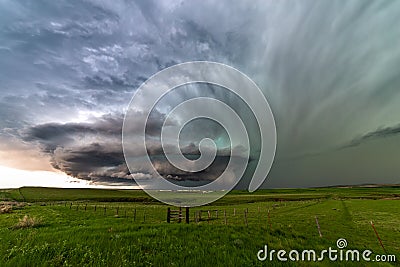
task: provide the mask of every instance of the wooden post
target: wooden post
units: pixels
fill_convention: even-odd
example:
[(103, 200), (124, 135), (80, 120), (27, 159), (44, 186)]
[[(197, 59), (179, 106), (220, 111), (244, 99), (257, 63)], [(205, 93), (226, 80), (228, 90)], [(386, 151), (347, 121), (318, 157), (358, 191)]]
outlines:
[(116, 212), (117, 217), (119, 214), (119, 207), (117, 207)]
[(372, 221), (370, 222), (372, 227), (373, 228), (376, 235), (380, 243), (380, 244), (385, 252), (386, 252), (386, 250), (382, 242), (381, 238), (380, 238), (378, 233)]
[(167, 211), (167, 223), (170, 223), (170, 216), (171, 210), (168, 206)]
[(96, 213), (97, 209), (97, 205), (95, 205), (94, 210)]
[(85, 212), (87, 209), (87, 203), (85, 206)]
[(72, 209), (72, 205), (73, 205), (71, 201), (70, 205), (70, 209)]
[(189, 207), (186, 207), (186, 213), (185, 220), (186, 218), (186, 223), (189, 224)]
[(270, 211), (268, 208), (268, 222), (270, 230), (272, 230), (272, 227), (270, 217)]
[(236, 208), (234, 208), (234, 212), (233, 214), (235, 217), (236, 213)]
[(208, 219), (207, 222), (208, 220), (208, 224), (211, 218), (211, 214), (209, 209), (207, 212), (208, 212)]
[(136, 207), (134, 210), (134, 221), (136, 221)]
[(227, 225), (227, 221), (226, 210), (224, 210), (224, 217), (225, 225)]
[(246, 226), (248, 226), (247, 213), (246, 209), (244, 212), (245, 222)]
[(317, 216), (315, 216), (315, 218), (318, 230), (320, 238), (321, 236), (322, 238), (322, 234), (320, 228), (320, 227)]
[(146, 214), (144, 209), (143, 218), (143, 223), (145, 223), (146, 219)]
[(104, 215), (106, 215), (106, 206), (104, 206)]
[(79, 203), (76, 208), (76, 210), (79, 210)]

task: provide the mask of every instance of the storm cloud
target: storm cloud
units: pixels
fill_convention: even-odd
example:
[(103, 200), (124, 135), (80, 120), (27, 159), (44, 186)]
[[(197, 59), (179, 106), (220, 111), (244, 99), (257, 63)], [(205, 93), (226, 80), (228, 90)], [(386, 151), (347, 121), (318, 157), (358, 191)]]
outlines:
[[(160, 135), (162, 123), (165, 119), (165, 115), (158, 112), (152, 112), (147, 124), (146, 131), (148, 137), (152, 138), (148, 144), (147, 154), (153, 162), (154, 168), (149, 169), (143, 168), (142, 161), (146, 155), (136, 154), (137, 159), (133, 167), (134, 173), (128, 170), (122, 150), (121, 139), (121, 131), (123, 120), (123, 115), (105, 115), (90, 122), (61, 124), (53, 123), (38, 125), (23, 130), (21, 134), (24, 141), (37, 144), (41, 151), (50, 157), (50, 163), (56, 169), (76, 178), (102, 183), (112, 181), (126, 184), (126, 179), (134, 183), (133, 179), (149, 179), (155, 176), (155, 169), (162, 177), (175, 181), (212, 181), (222, 173), (228, 163), (230, 154), (226, 149), (219, 149), (213, 165), (200, 173), (189, 173), (178, 169), (169, 163), (165, 156), (160, 140), (155, 137)], [(181, 149), (182, 153), (187, 157), (198, 158), (200, 154), (197, 144), (191, 143)], [(137, 119), (144, 119), (142, 113), (138, 112)], [(134, 144), (130, 149), (135, 150), (135, 146), (140, 144)]]
[[(400, 3), (396, 1), (339, 1), (309, 1), (297, 0), (237, 2), (225, 1), (63, 1), (9, 1), (0, 2), (0, 141), (0, 164), (8, 164), (7, 154), (17, 155), (23, 167), (23, 149), (26, 155), (37, 155), (55, 168), (73, 176), (88, 180), (131, 179), (133, 174), (146, 180), (152, 177), (151, 171), (141, 169), (140, 158), (138, 154), (136, 171), (130, 175), (126, 168), (121, 145), (121, 129), (124, 113), (136, 89), (154, 73), (173, 64), (197, 60), (208, 60), (228, 64), (242, 71), (257, 83), (269, 101), (276, 120), (278, 139), (276, 160), (265, 186), (279, 187), (331, 185), (341, 183), (398, 183), (399, 164), (392, 159), (400, 156), (398, 133), (400, 118), (400, 29), (397, 25), (400, 14)], [(184, 89), (163, 99), (154, 114), (148, 129), (149, 151), (162, 174), (176, 180), (186, 177), (195, 180), (201, 177), (189, 176), (172, 169), (164, 162), (158, 136), (165, 114), (180, 102), (193, 96), (212, 96), (228, 104), (237, 111), (245, 111), (238, 100), (221, 89), (198, 87)], [(229, 143), (225, 133), (219, 126), (202, 122), (186, 127), (182, 150), (195, 157), (198, 141), (203, 137), (210, 137), (220, 145), (219, 157), (214, 172), (219, 173), (226, 161), (222, 151)], [(256, 161), (259, 139), (256, 125), (247, 118), (251, 140), (253, 165)], [(205, 181), (213, 178), (204, 174)]]

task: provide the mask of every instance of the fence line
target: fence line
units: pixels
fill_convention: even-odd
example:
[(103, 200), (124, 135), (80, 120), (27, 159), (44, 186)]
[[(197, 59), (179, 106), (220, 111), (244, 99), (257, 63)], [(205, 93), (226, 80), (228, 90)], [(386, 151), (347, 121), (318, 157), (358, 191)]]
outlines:
[[(287, 206), (286, 203), (270, 203), (264, 206), (256, 205), (252, 205), (248, 207), (237, 207), (227, 206), (209, 209), (203, 209), (207, 207), (196, 208), (185, 217), (183, 208), (176, 212), (176, 208), (171, 209), (169, 222), (173, 221), (200, 224), (221, 225), (244, 226), (259, 226), (272, 231), (273, 228), (272, 223), (274, 211)], [(166, 206), (162, 205), (145, 206), (141, 204), (131, 203), (122, 203), (118, 205), (114, 203), (105, 203), (103, 207), (103, 216), (110, 217), (131, 218), (132, 222), (139, 223), (162, 223), (168, 221), (168, 215), (166, 220), (165, 216)], [(75, 210), (79, 212), (96, 213), (101, 210), (102, 205), (97, 203), (73, 202), (55, 202), (47, 206), (60, 206), (70, 210)], [(320, 224), (317, 216), (313, 216), (317, 227), (319, 236), (322, 237), (322, 233), (321, 228), (324, 226)], [(139, 207), (131, 207), (136, 204)], [(238, 212), (238, 208), (244, 212)], [(280, 223), (278, 228), (283, 227)], [(142, 219), (138, 220), (139, 215)], [(297, 206), (297, 204), (291, 207)], [(42, 203), (41, 205), (46, 205)]]

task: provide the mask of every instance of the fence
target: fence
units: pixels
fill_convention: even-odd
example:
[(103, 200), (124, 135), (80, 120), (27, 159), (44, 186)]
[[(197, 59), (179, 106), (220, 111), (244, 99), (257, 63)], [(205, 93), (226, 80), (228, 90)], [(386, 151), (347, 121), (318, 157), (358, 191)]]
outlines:
[[(96, 203), (74, 202), (60, 202), (56, 203), (38, 203), (43, 206), (63, 206), (72, 211), (82, 211), (88, 213), (93, 213), (99, 216), (122, 218), (130, 218), (133, 222), (160, 223), (165, 222), (169, 223), (173, 222), (182, 223), (180, 222), (202, 224), (202, 223), (213, 224), (236, 225), (244, 225), (248, 226), (256, 223), (272, 229), (272, 222), (270, 209), (275, 210), (279, 205), (273, 204), (266, 207), (261, 206), (249, 208), (227, 206), (223, 208), (212, 209), (190, 208), (177, 208), (165, 207), (165, 205), (146, 205), (134, 203), (113, 203)], [(167, 211), (167, 215), (165, 218), (165, 211)]]
[(132, 203), (118, 203), (118, 206), (113, 203), (99, 203), (69, 202), (63, 202), (61, 203), (43, 203), (40, 205), (53, 206), (63, 206), (72, 211), (77, 211), (96, 214), (98, 216), (122, 218), (130, 218), (133, 222), (160, 223), (165, 222), (169, 223), (173, 222), (182, 223), (180, 222), (202, 224), (202, 223), (213, 224), (236, 225), (244, 225), (248, 226), (256, 223), (272, 229), (272, 222), (270, 209), (274, 209), (278, 207), (276, 204), (265, 207), (258, 206), (257, 208), (251, 208), (233, 207), (229, 206), (222, 208), (215, 209), (187, 208), (165, 207), (165, 205), (147, 205)]
[(167, 222), (170, 223), (172, 219), (173, 220), (177, 220), (178, 223), (181, 223), (182, 219), (185, 219), (185, 222), (188, 223), (189, 223), (190, 220), (189, 209), (187, 206), (185, 209), (185, 215), (184, 217), (182, 213), (182, 209), (181, 207), (177, 210), (170, 210), (172, 209), (168, 207), (167, 210)]

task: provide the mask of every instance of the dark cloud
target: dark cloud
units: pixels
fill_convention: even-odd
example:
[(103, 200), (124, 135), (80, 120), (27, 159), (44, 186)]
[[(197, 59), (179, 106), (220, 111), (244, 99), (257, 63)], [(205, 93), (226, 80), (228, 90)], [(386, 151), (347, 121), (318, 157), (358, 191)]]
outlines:
[[(136, 155), (138, 158), (131, 168), (132, 174), (127, 168), (122, 150), (121, 139), (121, 130), (123, 119), (121, 114), (110, 114), (92, 120), (92, 122), (58, 124), (51, 123), (33, 126), (23, 131), (22, 136), (24, 141), (38, 144), (44, 153), (50, 156), (52, 167), (76, 178), (98, 182), (109, 182), (118, 183), (134, 179), (150, 179), (154, 177), (154, 170), (143, 168), (142, 160), (145, 155)], [(202, 183), (216, 179), (224, 170), (229, 160), (229, 152), (223, 149), (218, 151), (218, 155), (211, 166), (198, 173), (189, 173), (182, 171), (171, 165), (164, 155), (160, 140), (155, 140), (154, 137), (148, 141), (148, 151), (154, 167), (160, 175), (174, 182), (196, 181)], [(149, 118), (146, 131), (149, 136), (160, 134), (162, 124), (165, 118), (164, 114), (154, 111)], [(197, 145), (191, 143), (180, 150), (187, 157), (193, 159), (200, 157)], [(142, 119), (143, 114), (138, 111), (137, 118)], [(136, 131), (134, 124), (130, 129)], [(137, 131), (132, 133), (139, 134)]]
[(382, 138), (386, 138), (395, 136), (400, 134), (400, 125), (395, 125), (397, 126), (387, 127), (382, 127), (374, 131), (365, 134), (359, 137), (355, 138), (347, 144), (342, 147), (342, 148), (346, 148), (359, 146), (367, 142)]
[(91, 122), (58, 124), (60, 123), (50, 123), (34, 126), (27, 129), (22, 132), (22, 138), (27, 142), (38, 143), (43, 152), (47, 153), (51, 159), (51, 163), (54, 168), (62, 171), (71, 176), (87, 180), (99, 180), (107, 178), (129, 178), (129, 173), (125, 165), (121, 144), (121, 133), (123, 118), (122, 114), (109, 114), (95, 119)]
[(100, 144), (94, 143), (87, 146), (70, 148), (57, 147), (52, 153), (52, 165), (56, 168), (74, 177), (85, 179), (89, 179), (97, 177), (104, 177), (127, 178), (129, 173), (124, 165), (124, 160), (120, 145), (113, 147), (111, 144)]
[(110, 136), (120, 136), (122, 127), (123, 119), (122, 113), (117, 115), (105, 115), (100, 118), (96, 118), (95, 122), (71, 123), (60, 124), (58, 123), (50, 123), (34, 126), (25, 131), (25, 140), (31, 141), (36, 139), (41, 140), (46, 140), (53, 141), (54, 139), (67, 137), (82, 134), (94, 134)]

